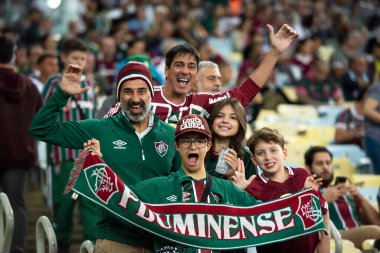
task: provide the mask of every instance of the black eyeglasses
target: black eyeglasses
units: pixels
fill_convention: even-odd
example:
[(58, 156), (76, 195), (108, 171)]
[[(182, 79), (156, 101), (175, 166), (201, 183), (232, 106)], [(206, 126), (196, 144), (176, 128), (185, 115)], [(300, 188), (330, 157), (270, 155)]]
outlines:
[(201, 148), (205, 147), (208, 141), (207, 139), (199, 139), (201, 138), (193, 140), (187, 139), (183, 139), (179, 141), (179, 146), (182, 148), (187, 148), (191, 147), (192, 143), (194, 143), (197, 148)]

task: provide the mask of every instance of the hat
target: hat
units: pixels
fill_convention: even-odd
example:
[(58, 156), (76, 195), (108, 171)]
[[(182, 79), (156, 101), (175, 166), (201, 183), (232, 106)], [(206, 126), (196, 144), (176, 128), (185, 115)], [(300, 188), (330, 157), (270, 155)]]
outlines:
[(128, 80), (140, 79), (146, 82), (149, 88), (152, 97), (152, 99), (154, 95), (153, 86), (153, 81), (149, 70), (143, 63), (135, 61), (130, 61), (122, 67), (118, 73), (117, 78), (117, 98), (119, 101), (120, 97), (120, 91), (122, 83)]
[(194, 132), (203, 134), (210, 138), (211, 138), (211, 132), (210, 132), (208, 124), (204, 118), (198, 115), (194, 114), (191, 114), (184, 117), (183, 117), (179, 120), (175, 130), (175, 136), (176, 140), (180, 135), (186, 134), (184, 133)]

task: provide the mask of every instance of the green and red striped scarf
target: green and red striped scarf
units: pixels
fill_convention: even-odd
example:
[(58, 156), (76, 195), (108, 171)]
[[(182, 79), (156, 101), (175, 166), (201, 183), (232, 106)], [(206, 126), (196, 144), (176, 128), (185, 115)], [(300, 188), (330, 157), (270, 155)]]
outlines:
[(103, 207), (113, 214), (122, 222), (131, 223), (154, 234), (174, 242), (192, 247), (221, 250), (256, 246), (283, 241), (319, 231), (326, 231), (319, 201), (314, 189), (307, 189), (286, 197), (254, 206), (246, 207), (224, 205), (193, 203), (153, 204), (144, 203), (138, 199), (138, 193), (134, 194), (118, 176), (97, 156), (89, 155), (89, 151), (83, 151), (73, 171), (65, 192), (73, 191)]

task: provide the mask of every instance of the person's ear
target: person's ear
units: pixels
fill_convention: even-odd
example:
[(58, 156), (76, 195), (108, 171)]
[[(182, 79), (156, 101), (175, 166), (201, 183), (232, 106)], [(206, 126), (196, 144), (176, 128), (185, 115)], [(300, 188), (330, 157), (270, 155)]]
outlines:
[(175, 141), (174, 146), (177, 151), (179, 151), (179, 146), (177, 142), (176, 143)]
[(283, 160), (286, 160), (287, 156), (287, 150), (284, 146), (283, 151)]
[(212, 145), (211, 141), (208, 141), (206, 146), (207, 150), (207, 153), (209, 151)]
[(167, 80), (168, 76), (169, 68), (165, 65), (164, 74)]

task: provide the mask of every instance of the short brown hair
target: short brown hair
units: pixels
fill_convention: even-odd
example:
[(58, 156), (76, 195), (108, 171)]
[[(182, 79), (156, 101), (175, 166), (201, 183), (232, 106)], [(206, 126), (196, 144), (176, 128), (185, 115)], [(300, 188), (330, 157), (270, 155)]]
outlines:
[(268, 142), (273, 142), (280, 145), (283, 150), (284, 146), (284, 142), (285, 144), (284, 138), (276, 129), (272, 129), (267, 127), (262, 128), (254, 131), (251, 137), (247, 140), (247, 145), (252, 153), (253, 155), (256, 146), (259, 140), (260, 141), (261, 140), (270, 143)]

